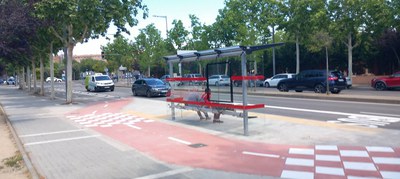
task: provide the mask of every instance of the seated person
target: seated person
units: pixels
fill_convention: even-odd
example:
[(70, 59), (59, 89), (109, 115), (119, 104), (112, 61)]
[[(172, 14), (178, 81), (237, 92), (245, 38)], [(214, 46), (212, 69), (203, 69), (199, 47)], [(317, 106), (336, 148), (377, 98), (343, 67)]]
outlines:
[[(203, 97), (198, 94), (199, 93), (194, 92), (194, 93), (189, 94), (186, 100), (189, 101), (201, 102), (205, 102)], [(193, 105), (187, 105), (190, 106), (196, 106), (197, 108), (197, 113), (200, 119), (201, 120), (206, 119), (206, 120), (210, 119), (207, 112), (203, 111), (200, 110), (201, 106)], [(205, 117), (202, 116), (201, 112), (203, 112)]]
[[(222, 123), (224, 122), (219, 119), (220, 117), (220, 115), (222, 112), (220, 109), (216, 108), (216, 110), (215, 108), (216, 112), (214, 112), (213, 123)], [(211, 97), (211, 91), (208, 87), (207, 89), (206, 87), (205, 92), (201, 97), (202, 98), (204, 102), (209, 102), (209, 100)]]

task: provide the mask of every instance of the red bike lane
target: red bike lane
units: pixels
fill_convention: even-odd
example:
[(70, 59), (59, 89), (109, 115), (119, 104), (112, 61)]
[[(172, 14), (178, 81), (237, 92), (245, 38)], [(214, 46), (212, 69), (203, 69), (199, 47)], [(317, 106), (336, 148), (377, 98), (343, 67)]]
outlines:
[[(266, 143), (241, 140), (214, 135), (195, 129), (154, 120), (141, 118), (142, 117), (119, 113), (123, 106), (129, 103), (129, 100), (121, 100), (112, 102), (97, 104), (72, 113), (76, 116), (88, 116), (87, 120), (83, 123), (82, 118), (74, 120), (87, 125), (91, 121), (98, 123), (100, 118), (104, 121), (96, 126), (91, 126), (95, 131), (127, 145), (160, 161), (177, 165), (239, 173), (288, 178), (355, 178), (360, 177), (393, 178), (400, 176), (400, 149), (396, 148), (380, 146), (347, 146), (325, 145), (306, 146), (270, 144)], [(105, 120), (108, 124), (104, 125)], [(103, 115), (111, 115), (109, 117)]]

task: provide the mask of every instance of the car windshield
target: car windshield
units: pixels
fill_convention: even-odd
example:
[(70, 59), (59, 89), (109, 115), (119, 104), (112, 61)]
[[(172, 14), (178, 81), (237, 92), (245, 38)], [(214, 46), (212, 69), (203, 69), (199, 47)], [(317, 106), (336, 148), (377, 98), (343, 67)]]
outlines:
[(95, 79), (96, 77), (96, 81), (108, 80), (112, 80), (107, 76), (96, 76)]
[(221, 78), (228, 78), (230, 77), (226, 75), (222, 75)]
[(330, 73), (332, 74), (330, 75), (337, 77), (342, 78), (342, 74), (338, 71), (334, 71)]
[(160, 80), (156, 79), (152, 79), (150, 80), (146, 80), (146, 83), (149, 85), (164, 85), (164, 82)]

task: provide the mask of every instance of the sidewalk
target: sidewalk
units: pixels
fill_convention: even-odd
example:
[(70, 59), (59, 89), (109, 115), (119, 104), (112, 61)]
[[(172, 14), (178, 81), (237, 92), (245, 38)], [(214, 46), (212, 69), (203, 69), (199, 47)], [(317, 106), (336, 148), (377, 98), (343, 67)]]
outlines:
[(224, 124), (214, 124), (209, 121), (199, 121), (195, 112), (187, 111), (177, 111), (177, 120), (170, 121), (170, 110), (167, 102), (138, 97), (129, 99), (99, 102), (89, 105), (63, 105), (61, 100), (50, 100), (46, 97), (35, 97), (18, 90), (0, 87), (0, 101), (27, 154), (40, 175), (46, 178), (135, 178), (139, 177), (150, 178), (266, 178), (273, 177), (296, 178), (354, 178), (359, 177), (400, 178), (400, 143), (397, 138), (400, 134), (397, 130), (374, 129), (362, 127), (341, 125), (295, 118), (282, 117), (265, 114), (255, 114), (259, 117), (249, 122), (249, 136), (243, 136), (243, 128), (241, 119), (228, 116), (223, 116)]

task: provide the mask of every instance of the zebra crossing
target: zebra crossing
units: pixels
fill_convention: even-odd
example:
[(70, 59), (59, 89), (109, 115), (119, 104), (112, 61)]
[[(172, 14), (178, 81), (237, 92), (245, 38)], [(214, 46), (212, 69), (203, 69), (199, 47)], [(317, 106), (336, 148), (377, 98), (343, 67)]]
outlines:
[(118, 113), (109, 113), (97, 114), (94, 113), (90, 114), (82, 115), (78, 116), (74, 115), (67, 116), (68, 119), (73, 121), (78, 124), (88, 128), (97, 127), (111, 127), (114, 125), (122, 124), (131, 127), (138, 123), (143, 122), (147, 123), (149, 122), (153, 122), (153, 120), (151, 120), (136, 116), (128, 114)]

